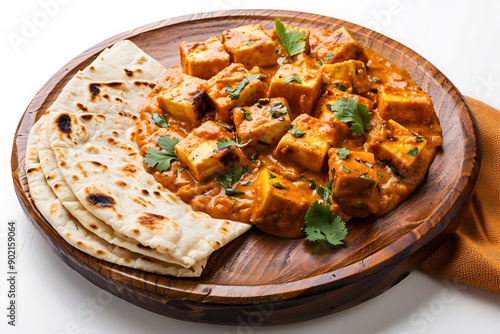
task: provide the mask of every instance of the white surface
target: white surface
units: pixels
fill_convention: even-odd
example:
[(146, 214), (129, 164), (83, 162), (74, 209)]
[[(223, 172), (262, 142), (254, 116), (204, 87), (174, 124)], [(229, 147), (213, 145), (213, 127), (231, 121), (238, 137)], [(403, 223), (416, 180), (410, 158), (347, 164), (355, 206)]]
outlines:
[[(26, 218), (14, 193), (9, 166), (13, 136), (18, 122), (31, 99), (49, 78), (75, 56), (99, 42), (118, 33), (152, 22), (189, 13), (235, 8), (266, 8), (296, 10), (332, 16), (372, 28), (410, 47), (438, 67), (463, 93), (500, 108), (500, 19), (500, 1), (418, 1), (414, 0), (350, 1), (295, 1), (227, 0), (205, 1), (111, 1), (25, 0), (0, 3), (2, 77), (0, 81), (2, 101), (0, 176), (2, 189), (0, 232), (0, 265), (2, 272), (0, 279), (0, 333), (7, 333), (233, 333), (457, 333), (500, 333), (500, 295), (436, 279), (417, 271), (389, 291), (370, 301), (345, 311), (299, 324), (271, 327), (241, 325), (232, 327), (197, 324), (175, 320), (146, 311), (102, 291), (64, 264), (51, 250), (40, 234)], [(16, 327), (8, 326), (7, 223), (10, 219), (18, 222), (17, 245)]]

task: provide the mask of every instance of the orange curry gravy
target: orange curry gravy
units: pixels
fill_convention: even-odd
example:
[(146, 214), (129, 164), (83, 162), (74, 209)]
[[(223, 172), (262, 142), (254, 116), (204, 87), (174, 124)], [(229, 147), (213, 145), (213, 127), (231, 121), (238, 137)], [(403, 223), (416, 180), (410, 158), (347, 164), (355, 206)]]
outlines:
[[(309, 115), (320, 119), (328, 127), (334, 128), (337, 136), (320, 171), (314, 171), (299, 164), (275, 156), (276, 143), (264, 144), (257, 141), (237, 149), (222, 158), (226, 169), (201, 181), (195, 180), (186, 165), (178, 160), (173, 160), (169, 169), (163, 172), (144, 166), (161, 184), (192, 206), (194, 210), (204, 211), (214, 218), (222, 218), (254, 224), (264, 231), (274, 235), (290, 238), (303, 236), (304, 214), (313, 202), (321, 199), (313, 184), (319, 187), (326, 187), (332, 176), (332, 166), (328, 160), (340, 148), (345, 148), (351, 152), (377, 151), (378, 144), (392, 140), (397, 132), (387, 118), (382, 118), (377, 109), (381, 89), (410, 95), (414, 92), (423, 93), (406, 71), (394, 65), (371, 50), (364, 48), (348, 57), (364, 62), (364, 66), (360, 69), (368, 79), (357, 86), (335, 85), (331, 83), (335, 80), (324, 73), (321, 93)], [(415, 136), (406, 140), (414, 141), (422, 138), (426, 140), (425, 148), (419, 152), (419, 159), (410, 170), (398, 170), (386, 159), (370, 163), (353, 155), (352, 158), (370, 167), (376, 184), (369, 196), (365, 196), (363, 205), (353, 205), (352, 198), (357, 196), (356, 192), (346, 197), (339, 196), (337, 201), (331, 201), (332, 210), (346, 221), (353, 217), (365, 217), (371, 214), (381, 215), (393, 209), (421, 183), (438, 149), (442, 145), (441, 128), (433, 110), (428, 120), (415, 119), (397, 121), (401, 125), (410, 130)], [(158, 96), (168, 79), (182, 69), (180, 65), (168, 70), (158, 81), (156, 86), (142, 107), (140, 119), (136, 129), (136, 140), (144, 156), (150, 147), (158, 147), (157, 141), (160, 136), (171, 136), (181, 140), (207, 121), (212, 121), (223, 126), (237, 140), (234, 121), (220, 118), (210, 102), (205, 101), (201, 117), (196, 123), (179, 119), (161, 108), (158, 102)], [(333, 36), (331, 31), (309, 29), (309, 54), (302, 53), (289, 59), (279, 46), (277, 65), (270, 67), (252, 68), (250, 73), (262, 73), (260, 79), (265, 89), (260, 101), (265, 104), (271, 79), (281, 66), (285, 64), (320, 70), (329, 55), (322, 55), (324, 44), (319, 43)], [(336, 96), (348, 96), (360, 96), (369, 106), (372, 113), (370, 128), (364, 136), (356, 135), (349, 129), (349, 125), (336, 119), (331, 112), (329, 117), (320, 116), (325, 106), (324, 101)], [(264, 199), (262, 182), (258, 182), (259, 174), (266, 168), (272, 174), (276, 175), (285, 187), (283, 197), (261, 211)], [(232, 171), (236, 163), (245, 166), (246, 172), (231, 187), (243, 193), (228, 196), (224, 187), (216, 180), (216, 176)], [(152, 119), (153, 112), (164, 115), (168, 122), (169, 127), (159, 127)], [(221, 134), (206, 131), (202, 136), (213, 139)], [(348, 167), (355, 168), (353, 159)], [(337, 59), (337, 63), (349, 59)]]

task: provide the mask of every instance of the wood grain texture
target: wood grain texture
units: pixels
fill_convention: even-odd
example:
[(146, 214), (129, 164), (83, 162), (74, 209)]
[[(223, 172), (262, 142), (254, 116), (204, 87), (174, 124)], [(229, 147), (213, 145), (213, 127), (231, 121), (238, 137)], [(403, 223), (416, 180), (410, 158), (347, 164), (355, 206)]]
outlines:
[[(380, 34), (351, 23), (323, 16), (289, 11), (265, 10), (235, 10), (198, 14), (160, 21), (113, 37), (91, 48), (68, 63), (45, 84), (30, 103), (19, 124), (13, 146), (11, 165), (14, 184), (23, 209), (57, 254), (72, 268), (98, 286), (136, 305), (160, 314), (189, 321), (228, 324), (270, 325), (302, 321), (342, 310), (373, 298), (399, 282), (439, 245), (446, 236), (457, 228), (455, 219), (467, 202), (479, 172), (481, 148), (479, 131), (472, 112), (464, 99), (446, 77), (430, 63), (408, 48)], [(105, 48), (122, 39), (129, 39), (166, 66), (179, 63), (178, 46), (181, 41), (201, 41), (213, 35), (218, 35), (225, 29), (251, 23), (260, 23), (267, 29), (271, 29), (277, 16), (289, 24), (332, 29), (343, 26), (349, 29), (360, 42), (408, 71), (414, 79), (432, 98), (443, 129), (443, 147), (436, 157), (423, 184), (394, 211), (381, 217), (356, 220), (348, 223), (349, 232), (345, 247), (329, 249), (301, 240), (278, 239), (254, 229), (213, 254), (202, 277), (195, 279), (182, 279), (160, 276), (114, 265), (93, 258), (71, 247), (57, 233), (43, 218), (30, 200), (24, 168), (27, 136), (31, 127), (39, 116), (55, 99), (62, 88), (78, 69), (84, 68)]]

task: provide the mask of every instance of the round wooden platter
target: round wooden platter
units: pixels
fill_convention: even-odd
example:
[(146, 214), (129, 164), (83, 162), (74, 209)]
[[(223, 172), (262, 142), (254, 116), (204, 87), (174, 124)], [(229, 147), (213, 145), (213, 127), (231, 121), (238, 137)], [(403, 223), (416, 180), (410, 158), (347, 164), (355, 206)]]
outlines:
[[(161, 21), (118, 35), (91, 48), (68, 63), (47, 82), (30, 103), (19, 124), (13, 146), (12, 161), (13, 178), (18, 197), (26, 213), (54, 250), (69, 266), (98, 286), (138, 306), (166, 316), (191, 321), (224, 324), (273, 325), (307, 320), (348, 308), (373, 298), (398, 283), (427, 256), (438, 247), (444, 238), (457, 228), (457, 217), (469, 199), (480, 167), (480, 135), (473, 115), (465, 100), (448, 79), (426, 60), (408, 48), (382, 35), (357, 25), (329, 17), (289, 11), (267, 10), (231, 10), (185, 16)], [(39, 115), (53, 102), (66, 82), (80, 69), (85, 67), (105, 48), (122, 39), (129, 39), (166, 66), (179, 63), (178, 46), (182, 40), (201, 41), (213, 35), (220, 35), (223, 29), (260, 22), (266, 29), (272, 29), (276, 16), (286, 23), (300, 26), (333, 29), (344, 26), (366, 47), (373, 49), (394, 63), (406, 69), (414, 79), (432, 98), (444, 131), (444, 144), (435, 159), (423, 184), (394, 211), (384, 216), (349, 222), (345, 247), (329, 248), (301, 239), (282, 239), (270, 236), (253, 229), (213, 254), (210, 258), (206, 269), (199, 279), (182, 279), (156, 275), (111, 264), (91, 257), (71, 247), (46, 221), (34, 206), (29, 195), (24, 167), (27, 137), (30, 129)]]

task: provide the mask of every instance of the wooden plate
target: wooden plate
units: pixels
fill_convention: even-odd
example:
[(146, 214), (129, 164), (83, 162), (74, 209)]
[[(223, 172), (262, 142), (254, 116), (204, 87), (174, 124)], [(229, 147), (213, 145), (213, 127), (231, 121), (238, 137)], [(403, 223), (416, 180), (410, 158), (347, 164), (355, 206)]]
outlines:
[[(184, 320), (222, 324), (257, 325), (290, 323), (314, 318), (348, 308), (374, 297), (398, 283), (427, 256), (439, 246), (443, 239), (458, 226), (455, 219), (467, 202), (477, 177), (480, 164), (480, 135), (472, 113), (464, 99), (448, 79), (430, 63), (408, 48), (380, 34), (351, 23), (323, 16), (289, 11), (265, 10), (235, 10), (199, 14), (169, 19), (126, 32), (98, 44), (69, 62), (46, 83), (30, 103), (20, 122), (13, 145), (12, 162), (13, 179), (19, 199), (26, 213), (54, 250), (69, 266), (98, 286), (136, 305), (160, 314)], [(294, 25), (333, 29), (343, 26), (349, 29), (364, 46), (373, 49), (394, 63), (406, 69), (414, 79), (432, 98), (444, 131), (444, 143), (431, 167), (424, 183), (394, 211), (382, 217), (349, 222), (346, 247), (333, 251), (305, 241), (281, 239), (252, 230), (212, 255), (202, 277), (195, 279), (182, 279), (160, 276), (114, 265), (91, 257), (75, 249), (65, 242), (44, 219), (35, 207), (29, 196), (24, 166), (27, 136), (36, 119), (55, 99), (64, 85), (79, 69), (83, 69), (105, 48), (122, 39), (129, 39), (168, 67), (179, 62), (178, 45), (182, 40), (199, 41), (221, 33), (223, 29), (259, 22), (267, 29), (272, 28), (276, 17)]]

